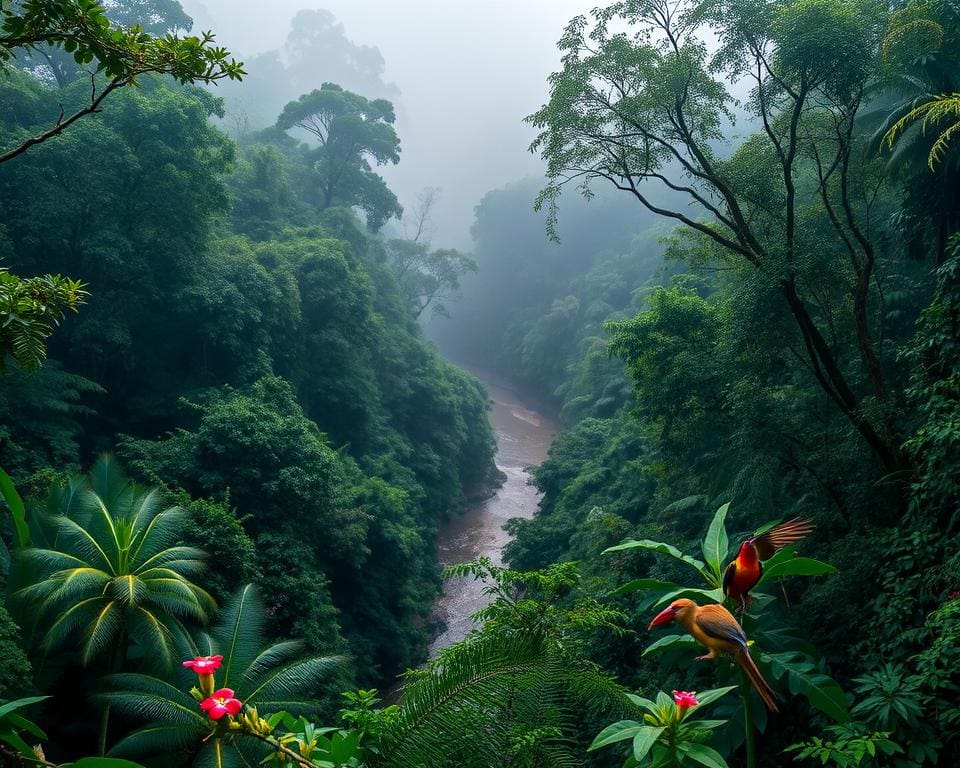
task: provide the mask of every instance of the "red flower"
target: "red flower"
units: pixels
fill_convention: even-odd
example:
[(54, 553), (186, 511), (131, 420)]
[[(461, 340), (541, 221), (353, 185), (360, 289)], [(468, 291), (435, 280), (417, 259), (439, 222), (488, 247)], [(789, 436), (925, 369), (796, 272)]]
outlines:
[(198, 675), (209, 675), (221, 667), (223, 655), (216, 655), (214, 656), (202, 656), (182, 662), (182, 666), (186, 668), (192, 668)]
[(960, 599), (960, 591), (952, 591), (949, 596), (950, 601), (951, 600), (955, 600)]
[(680, 711), (681, 718), (688, 708), (696, 706), (700, 703), (696, 700), (695, 692), (679, 691), (673, 690), (673, 697), (676, 704)]
[(210, 718), (214, 720), (219, 720), (225, 715), (235, 715), (239, 713), (242, 708), (242, 704), (238, 699), (234, 698), (234, 692), (232, 689), (224, 688), (216, 691), (209, 697), (204, 700), (200, 703), (200, 708), (207, 713)]

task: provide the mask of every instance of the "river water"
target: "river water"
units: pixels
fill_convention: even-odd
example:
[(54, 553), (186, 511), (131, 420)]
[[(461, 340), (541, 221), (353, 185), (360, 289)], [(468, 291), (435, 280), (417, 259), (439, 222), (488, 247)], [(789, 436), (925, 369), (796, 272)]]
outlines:
[[(546, 457), (550, 443), (558, 428), (554, 422), (537, 411), (506, 383), (483, 371), (471, 367), (470, 372), (484, 384), (493, 403), (489, 416), (497, 444), (496, 465), (507, 476), (504, 484), (491, 498), (471, 506), (459, 517), (444, 526), (438, 535), (438, 556), (442, 566), (466, 562), (480, 556), (489, 557), (496, 565), (502, 565), (502, 550), (511, 537), (502, 529), (505, 522), (514, 517), (531, 518), (536, 510), (540, 494), (533, 486), (527, 484), (528, 476), (526, 468), (542, 463)], [(484, 585), (474, 579), (448, 579), (434, 609), (434, 617), (445, 624), (446, 629), (434, 639), (430, 646), (430, 655), (463, 639), (474, 625), (470, 616), (490, 602), (481, 592)]]

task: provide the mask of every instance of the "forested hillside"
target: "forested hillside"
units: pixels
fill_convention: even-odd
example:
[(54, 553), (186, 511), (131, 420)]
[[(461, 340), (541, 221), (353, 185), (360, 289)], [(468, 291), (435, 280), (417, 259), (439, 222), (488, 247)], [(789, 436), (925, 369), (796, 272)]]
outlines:
[[(476, 380), (443, 361), (425, 342), (387, 255), (387, 244), (374, 231), (399, 205), (366, 160), (367, 147), (330, 159), (340, 177), (318, 197), (317, 186), (334, 171), (317, 167), (317, 151), (275, 128), (238, 146), (210, 121), (222, 113), (219, 99), (195, 87), (155, 79), (112, 94), (104, 109), (0, 168), (0, 248), (4, 268), (19, 276), (62, 274), (83, 282), (83, 304), (52, 334), (43, 367), (9, 362), (0, 381), (0, 462), (30, 506), (94, 463), (117, 483), (122, 475), (170, 489), (183, 511), (174, 538), (208, 551), (211, 565), (203, 585), (218, 604), (249, 581), (261, 584), (269, 641), (302, 638), (311, 653), (347, 654), (338, 683), (383, 684), (424, 657), (428, 617), (439, 583), (433, 545), (439, 523), (458, 512), (465, 496), (491, 480), (493, 443), (486, 417), (486, 396)], [(115, 667), (125, 669), (155, 641), (170, 645), (163, 632), (152, 640), (131, 630), (125, 639), (70, 634), (48, 647), (56, 663), (39, 656), (46, 620), (14, 597), (13, 615), (39, 625), (23, 635), (37, 685), (53, 691), (101, 676), (100, 643), (116, 643)], [(59, 86), (9, 66), (0, 82), (4, 147), (55, 122), (61, 105), (82, 107), (91, 85), (80, 75)], [(375, 139), (399, 160), (391, 106), (323, 85), (344, 103), (313, 108), (365, 114)], [(89, 663), (82, 673), (70, 661), (69, 643), (85, 644)], [(7, 693), (31, 689), (29, 667), (6, 682)], [(48, 594), (49, 609), (68, 607)], [(358, 203), (367, 224), (349, 207)]]
[[(556, 64), (527, 120), (545, 174), (492, 189), (476, 206), (472, 254), (430, 242), (434, 190), (427, 178), (419, 202), (401, 201), (381, 173), (403, 159), (396, 98), (379, 49), (353, 42), (330, 11), (300, 11), (283, 47), (239, 62), (211, 33), (198, 33), (176, 0), (33, 0), (0, 4), (0, 566), (0, 765), (91, 768), (276, 766), (280, 768), (621, 766), (628, 768), (921, 768), (960, 765), (960, 12), (951, 0), (735, 0), (618, 2), (577, 15), (559, 34)], [(564, 428), (530, 479), (542, 495), (535, 516), (510, 520), (503, 568), (489, 557), (450, 566), (445, 575), (481, 586), (490, 601), (469, 636), (426, 660), (439, 587), (438, 531), (500, 481), (484, 386), (449, 360), (491, 371), (558, 414)], [(518, 421), (534, 424), (538, 414), (511, 404)]]

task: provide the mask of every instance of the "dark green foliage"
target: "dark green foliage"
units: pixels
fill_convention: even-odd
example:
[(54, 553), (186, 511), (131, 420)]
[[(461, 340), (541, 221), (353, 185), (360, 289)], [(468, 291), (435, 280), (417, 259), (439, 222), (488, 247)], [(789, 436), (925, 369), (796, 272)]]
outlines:
[(0, 464), (19, 480), (47, 467), (56, 467), (61, 471), (75, 471), (79, 469), (79, 443), (82, 419), (93, 412), (83, 401), (85, 397), (96, 402), (96, 395), (103, 395), (102, 388), (83, 377), (64, 372), (57, 362), (49, 362), (40, 369), (27, 371), (11, 367), (0, 378)]
[(9, 699), (30, 692), (33, 679), (32, 668), (24, 649), (21, 631), (5, 607), (0, 606), (0, 658), (2, 662), (0, 666), (0, 698)]

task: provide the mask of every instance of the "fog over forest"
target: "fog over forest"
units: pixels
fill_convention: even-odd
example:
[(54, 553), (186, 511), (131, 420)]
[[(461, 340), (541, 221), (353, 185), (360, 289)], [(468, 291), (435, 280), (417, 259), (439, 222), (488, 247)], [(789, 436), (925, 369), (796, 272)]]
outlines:
[[(341, 83), (368, 96), (385, 96), (394, 100), (402, 151), (400, 164), (379, 169), (405, 206), (410, 207), (424, 187), (439, 187), (443, 191), (436, 209), (436, 244), (469, 249), (473, 209), (485, 192), (524, 176), (542, 173), (542, 162), (526, 150), (536, 132), (522, 121), (542, 103), (544, 81), (560, 60), (555, 44), (569, 18), (590, 10), (595, 4), (584, 0), (467, 2), (463, 0), (414, 0), (410, 2), (384, 2), (377, 0), (343, 0), (312, 5), (302, 0), (278, 0), (267, 4), (245, 0), (185, 0), (183, 6), (194, 19), (194, 31), (216, 29), (219, 41), (244, 58), (282, 48), (297, 11), (323, 9), (333, 13), (346, 38), (356, 45), (377, 48), (385, 64), (382, 81), (390, 86), (383, 95), (360, 89), (360, 84)], [(315, 88), (328, 76), (317, 66)]]

